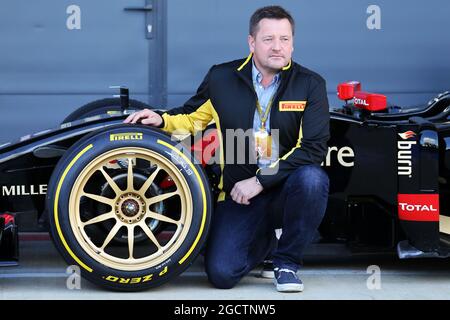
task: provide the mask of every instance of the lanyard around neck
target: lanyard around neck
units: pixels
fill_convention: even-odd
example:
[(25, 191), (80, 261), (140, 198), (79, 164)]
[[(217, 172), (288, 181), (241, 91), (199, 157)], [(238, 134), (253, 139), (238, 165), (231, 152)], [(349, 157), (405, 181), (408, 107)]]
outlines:
[[(261, 125), (260, 130), (264, 131), (265, 129), (265, 125), (267, 121), (273, 102), (274, 97), (276, 94), (277, 90), (274, 91), (268, 103), (265, 111), (264, 114), (258, 97), (257, 96), (256, 103), (257, 110), (261, 123)], [(275, 75), (273, 80), (272, 81), (271, 85), (275, 84), (274, 79), (279, 75)]]
[(263, 113), (262, 108), (260, 104), (259, 99), (256, 100), (256, 105), (259, 117), (261, 121), (261, 130), (265, 130), (265, 124), (270, 113), (270, 111), (273, 101), (273, 96), (272, 96), (267, 105), (267, 106), (263, 116)]

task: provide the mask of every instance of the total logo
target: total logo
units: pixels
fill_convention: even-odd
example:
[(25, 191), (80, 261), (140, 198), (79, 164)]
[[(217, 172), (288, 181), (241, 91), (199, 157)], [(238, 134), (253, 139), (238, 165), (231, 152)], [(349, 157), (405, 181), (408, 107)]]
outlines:
[(424, 211), (437, 212), (438, 210), (431, 205), (423, 204), (417, 204), (401, 203), (400, 201), (399, 205), (403, 211), (404, 210), (410, 212), (420, 211)]
[(400, 220), (411, 221), (439, 221), (439, 194), (398, 194), (398, 214)]
[(354, 104), (358, 105), (369, 106), (369, 105), (365, 99), (357, 98), (355, 96), (354, 100)]

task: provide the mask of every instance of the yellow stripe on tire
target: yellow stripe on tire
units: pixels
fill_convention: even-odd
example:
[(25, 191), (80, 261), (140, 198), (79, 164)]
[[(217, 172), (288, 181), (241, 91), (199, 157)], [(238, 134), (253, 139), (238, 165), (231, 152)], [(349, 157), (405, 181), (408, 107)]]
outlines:
[(207, 206), (206, 199), (206, 194), (204, 186), (198, 172), (190, 160), (179, 150), (173, 146), (164, 141), (157, 139), (157, 143), (161, 144), (176, 152), (180, 156), (188, 163), (197, 178), (200, 185), (202, 196), (203, 203), (203, 207), (202, 220), (199, 232), (197, 235), (195, 240), (188, 252), (185, 255), (178, 263), (181, 264), (190, 256), (197, 245), (203, 233), (206, 221)]
[(77, 154), (72, 160), (66, 168), (63, 173), (61, 177), (57, 186), (55, 197), (54, 206), (54, 215), (55, 223), (57, 231), (62, 243), (66, 250), (73, 259), (82, 267), (89, 272), (93, 272), (93, 269), (89, 267), (80, 260), (73, 252), (68, 245), (62, 233), (61, 228), (59, 223), (58, 210), (58, 205), (59, 197), (62, 185), (67, 174), (72, 167), (78, 159), (90, 149), (94, 146), (90, 144)]

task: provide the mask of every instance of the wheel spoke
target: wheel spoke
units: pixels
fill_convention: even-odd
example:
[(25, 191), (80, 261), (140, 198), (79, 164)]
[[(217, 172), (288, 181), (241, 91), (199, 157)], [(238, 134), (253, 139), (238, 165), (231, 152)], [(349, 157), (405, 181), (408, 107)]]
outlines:
[(128, 158), (128, 166), (127, 183), (127, 191), (132, 191), (134, 190), (133, 183), (133, 167), (132, 158)]
[(135, 226), (131, 225), (127, 227), (128, 231), (128, 241), (129, 255), (129, 259), (134, 259), (133, 255), (134, 245), (134, 227)]
[(122, 226), (122, 224), (118, 222), (114, 225), (114, 226), (109, 233), (102, 246), (101, 249), (104, 250), (105, 248), (110, 242), (117, 233)]
[(149, 205), (160, 202), (161, 201), (165, 200), (171, 197), (179, 194), (179, 192), (177, 191), (173, 192), (171, 192), (155, 196), (150, 198), (147, 203)]
[(114, 212), (112, 211), (98, 216), (87, 221), (88, 222), (83, 223), (83, 226), (85, 226), (93, 224), (107, 220), (115, 217)]
[(120, 196), (118, 195), (122, 193), (122, 191), (117, 185), (113, 179), (109, 176), (103, 168), (102, 166), (100, 169), (100, 170), (103, 175), (107, 181), (108, 183), (115, 193), (116, 196)]
[(98, 195), (89, 193), (83, 193), (82, 196), (84, 196), (96, 201), (109, 205), (112, 207), (114, 206), (114, 199), (112, 199)]
[(162, 247), (161, 246), (151, 230), (147, 224), (146, 224), (144, 220), (143, 222), (139, 224), (139, 225), (144, 232), (145, 232), (148, 237), (156, 246), (158, 250), (159, 251), (160, 251)]
[(181, 224), (180, 223), (180, 221), (177, 221), (163, 215), (150, 211), (149, 210), (146, 217), (149, 218), (155, 219), (157, 220), (166, 222), (171, 223), (177, 225)]
[(139, 191), (139, 193), (144, 194), (153, 182), (157, 175), (160, 169), (159, 166), (149, 177), (142, 186)]

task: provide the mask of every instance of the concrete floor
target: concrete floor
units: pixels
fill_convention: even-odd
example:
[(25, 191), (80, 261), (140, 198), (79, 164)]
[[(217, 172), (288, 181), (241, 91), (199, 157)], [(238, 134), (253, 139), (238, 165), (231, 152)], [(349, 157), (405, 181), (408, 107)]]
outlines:
[[(238, 286), (230, 290), (214, 289), (208, 282), (202, 266), (201, 257), (184, 273), (172, 282), (152, 290), (135, 293), (122, 293), (105, 291), (82, 279), (80, 290), (68, 290), (66, 284), (67, 279), (66, 270), (67, 266), (56, 251), (50, 241), (21, 241), (21, 265), (17, 267), (8, 267), (0, 268), (0, 300), (18, 299), (22, 300), (35, 299), (91, 299), (172, 300), (268, 300), (306, 300), (315, 299), (319, 300), (336, 299), (392, 299), (397, 300), (420, 299), (450, 299), (450, 261), (437, 259), (409, 260), (400, 261), (396, 257), (347, 259), (306, 259), (300, 274), (306, 289), (301, 293), (282, 294), (277, 292), (271, 280), (258, 278), (259, 270), (255, 270), (241, 281)], [(380, 277), (376, 279), (373, 273), (366, 270), (373, 264), (380, 268)]]

